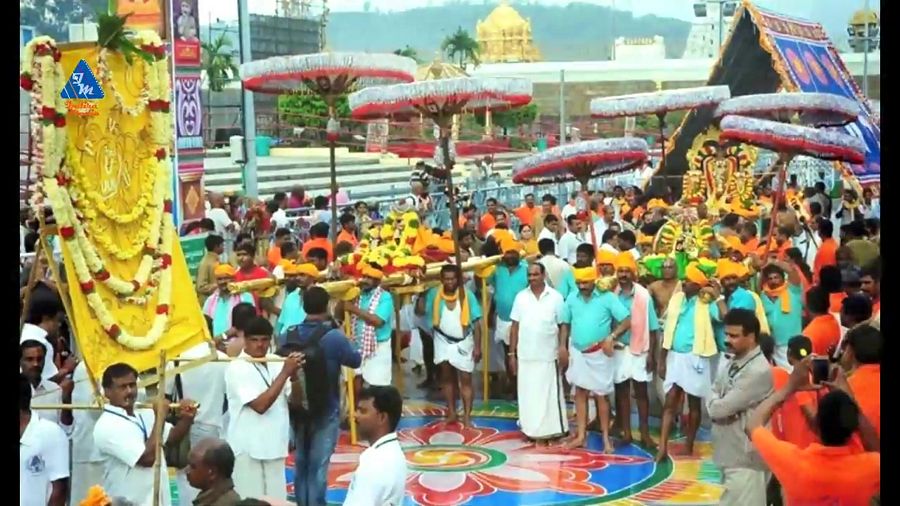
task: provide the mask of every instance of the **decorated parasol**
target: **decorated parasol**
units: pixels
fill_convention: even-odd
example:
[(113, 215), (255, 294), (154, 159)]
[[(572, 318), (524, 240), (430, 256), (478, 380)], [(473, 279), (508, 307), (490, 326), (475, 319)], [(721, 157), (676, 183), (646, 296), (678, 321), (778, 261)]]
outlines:
[[(450, 147), (453, 117), (465, 111), (482, 113), (495, 109), (508, 109), (526, 105), (532, 101), (532, 84), (529, 80), (514, 78), (484, 78), (459, 77), (368, 88), (352, 94), (347, 98), (353, 117), (370, 119), (388, 116), (407, 116), (420, 114), (432, 120), (439, 129), (441, 157), (435, 157), (442, 163), (446, 178), (446, 190), (451, 217), (452, 244), (456, 265), (462, 265), (459, 244), (459, 223), (455, 189), (452, 176), (454, 157)], [(484, 363), (489, 363), (487, 318), (482, 318), (482, 348), (485, 352)], [(488, 369), (485, 365), (483, 398), (488, 399)], [(460, 300), (465, 297), (464, 283), (459, 282)], [(486, 286), (481, 286), (486, 293)]]
[[(548, 183), (576, 181), (580, 183), (584, 201), (588, 201), (588, 183), (591, 178), (634, 169), (646, 163), (649, 149), (645, 140), (638, 138), (611, 138), (605, 139), (593, 140), (559, 146), (517, 161), (512, 167), (513, 183), (535, 185)], [(597, 240), (595, 230), (591, 223), (590, 229), (592, 245), (597, 250)], [(583, 209), (589, 213), (590, 209)]]
[(610, 119), (622, 117), (630, 117), (644, 115), (654, 115), (658, 118), (660, 133), (660, 143), (662, 150), (662, 164), (665, 165), (667, 153), (665, 147), (665, 118), (668, 112), (691, 109), (699, 107), (710, 107), (730, 98), (731, 94), (728, 86), (706, 86), (700, 87), (668, 90), (646, 93), (596, 98), (591, 101), (590, 108), (593, 117)]
[(718, 120), (729, 115), (745, 116), (787, 122), (796, 117), (799, 124), (816, 127), (835, 126), (842, 126), (855, 120), (861, 111), (857, 102), (845, 97), (828, 93), (775, 93), (747, 95), (732, 98), (720, 103), (714, 113), (714, 118)]
[(331, 186), (331, 209), (332, 213), (331, 228), (332, 238), (336, 242), (338, 226), (336, 196), (338, 191), (336, 169), (335, 148), (340, 126), (335, 114), (335, 106), (339, 98), (358, 88), (369, 86), (413, 81), (417, 67), (413, 59), (392, 54), (346, 53), (319, 53), (306, 55), (280, 56), (241, 64), (242, 79), (246, 88), (254, 92), (274, 94), (309, 93), (318, 95), (327, 103), (329, 114), (326, 133), (329, 146)]
[[(787, 167), (795, 156), (803, 155), (830, 161), (841, 161), (849, 163), (862, 163), (865, 156), (865, 146), (861, 140), (853, 136), (833, 130), (779, 122), (742, 116), (725, 116), (720, 123), (720, 139), (741, 142), (753, 145), (779, 153), (778, 166), (778, 175), (779, 183), (774, 202), (773, 210), (777, 209), (783, 198)], [(772, 218), (769, 233), (770, 238), (777, 221)]]

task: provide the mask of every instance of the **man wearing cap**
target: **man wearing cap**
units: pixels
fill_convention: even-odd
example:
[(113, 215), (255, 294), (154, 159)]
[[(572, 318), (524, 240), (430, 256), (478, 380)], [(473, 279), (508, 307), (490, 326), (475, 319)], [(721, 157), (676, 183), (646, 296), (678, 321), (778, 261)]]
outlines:
[(792, 369), (787, 358), (787, 345), (789, 340), (802, 332), (803, 297), (800, 277), (796, 269), (783, 262), (771, 262), (762, 269), (763, 296), (761, 297), (770, 329), (776, 345), (773, 357), (777, 365), (789, 371)]
[(710, 285), (709, 277), (699, 268), (698, 262), (693, 262), (686, 267), (686, 277), (682, 291), (674, 294), (670, 300), (664, 325), (663, 340), (658, 375), (663, 379), (666, 396), (664, 408), (659, 450), (656, 457), (657, 462), (663, 461), (668, 455), (668, 440), (671, 427), (677, 408), (682, 405), (683, 396), (687, 394), (689, 411), (686, 447), (687, 454), (693, 454), (693, 446), (700, 423), (701, 409), (701, 399), (709, 396), (711, 385), (710, 359), (718, 353), (713, 324), (721, 322), (721, 314), (727, 311), (716, 287)]
[(317, 268), (311, 263), (291, 264), (284, 269), (285, 277), (285, 289), (287, 294), (282, 305), (280, 314), (275, 327), (277, 338), (280, 345), (283, 341), (284, 335), (288, 328), (298, 325), (304, 321), (306, 314), (303, 308), (303, 294), (310, 287), (314, 285), (320, 274)]
[[(746, 265), (730, 260), (720, 260), (717, 267), (717, 276), (721, 285), (727, 310), (740, 309), (745, 309), (753, 312), (759, 322), (762, 334), (770, 334), (770, 329), (765, 315), (765, 311), (761, 300), (757, 294), (740, 286), (740, 281), (750, 274)], [(713, 370), (713, 382), (719, 373), (719, 369), (725, 364), (725, 331), (723, 325), (715, 325), (717, 346), (720, 352), (714, 359)]]
[(630, 395), (633, 386), (638, 409), (641, 443), (645, 448), (653, 447), (653, 442), (649, 434), (649, 409), (648, 384), (655, 370), (655, 357), (650, 350), (656, 350), (658, 333), (660, 327), (652, 298), (646, 288), (636, 283), (637, 267), (634, 257), (630, 252), (624, 251), (617, 256), (616, 264), (618, 285), (616, 291), (620, 302), (631, 313), (629, 330), (623, 333), (614, 352), (615, 374), (615, 396), (617, 403), (618, 426), (624, 430), (623, 442), (630, 443), (632, 439), (630, 416), (631, 412)]
[(391, 384), (392, 353), (390, 344), (394, 315), (394, 307), (392, 295), (380, 286), (384, 276), (383, 272), (377, 265), (362, 263), (359, 269), (360, 276), (359, 285), (361, 292), (357, 304), (345, 304), (344, 308), (351, 314), (351, 326), (356, 347), (361, 351), (362, 364), (359, 372), (366, 383), (373, 386), (387, 386)]
[[(503, 343), (508, 357), (510, 352), (509, 348), (510, 342), (509, 336), (512, 323), (510, 316), (514, 301), (518, 293), (528, 287), (527, 264), (520, 256), (521, 244), (514, 240), (510, 235), (502, 234), (499, 238), (495, 237), (503, 254), (500, 264), (487, 280), (494, 290), (494, 298), (496, 315), (494, 340)], [(512, 370), (509, 374), (515, 374)]]
[(253, 294), (246, 292), (232, 295), (228, 289), (228, 284), (232, 282), (237, 270), (229, 264), (219, 264), (215, 269), (214, 273), (216, 278), (217, 290), (208, 297), (203, 306), (203, 312), (213, 320), (213, 335), (221, 335), (231, 328), (231, 315), (233, 307), (242, 302), (254, 304)]
[(529, 287), (516, 295), (510, 315), (511, 320), (509, 361), (511, 370), (517, 379), (519, 421), (522, 432), (529, 438), (536, 441), (538, 447), (547, 446), (550, 440), (565, 436), (568, 426), (565, 408), (565, 394), (560, 374), (568, 359), (568, 349), (560, 334), (560, 327), (563, 322), (563, 299), (559, 292), (546, 284), (546, 270), (541, 263), (527, 265), (527, 271)]
[[(567, 443), (567, 447), (576, 448), (585, 445), (588, 410), (588, 395), (592, 395), (597, 401), (605, 453), (612, 453), (613, 448), (609, 435), (610, 408), (607, 396), (614, 391), (615, 363), (613, 358), (615, 342), (630, 329), (630, 313), (614, 293), (607, 291), (601, 293), (596, 289), (597, 271), (592, 265), (575, 269), (574, 273), (579, 292), (570, 293), (564, 304), (562, 335), (563, 345), (571, 352), (570, 363), (565, 375), (569, 383), (576, 386), (576, 411), (577, 431)], [(613, 330), (613, 321), (620, 322)]]

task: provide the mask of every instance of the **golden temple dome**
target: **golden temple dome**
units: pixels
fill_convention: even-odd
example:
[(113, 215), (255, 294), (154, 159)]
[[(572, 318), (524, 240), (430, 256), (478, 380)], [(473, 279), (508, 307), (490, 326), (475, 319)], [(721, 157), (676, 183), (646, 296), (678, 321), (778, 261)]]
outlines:
[(879, 18), (877, 12), (871, 10), (867, 10), (863, 9), (855, 12), (850, 20), (849, 24), (853, 26), (869, 24), (879, 24)]
[(527, 26), (530, 28), (530, 23), (521, 16), (514, 8), (510, 6), (506, 0), (502, 0), (498, 6), (490, 13), (486, 19), (478, 24), (485, 30), (505, 31), (521, 29)]
[(415, 77), (417, 81), (421, 81), (443, 79), (459, 77), (466, 77), (469, 75), (454, 64), (444, 62), (439, 52), (431, 63), (423, 64), (418, 66)]
[(505, 0), (501, 0), (500, 4), (483, 20), (479, 20), (476, 25), (476, 39), (480, 46), (479, 55), (481, 61), (485, 63), (508, 62), (530, 62), (540, 60), (539, 51), (533, 46), (531, 22), (523, 17)]

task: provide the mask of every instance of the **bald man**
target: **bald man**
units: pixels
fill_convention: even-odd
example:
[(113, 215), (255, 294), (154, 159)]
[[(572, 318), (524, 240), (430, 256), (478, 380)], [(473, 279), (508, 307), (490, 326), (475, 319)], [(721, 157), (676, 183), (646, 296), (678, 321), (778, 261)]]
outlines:
[(208, 438), (200, 441), (192, 447), (188, 459), (187, 477), (190, 485), (200, 491), (193, 503), (196, 506), (236, 506), (241, 500), (240, 496), (235, 492), (231, 476), (234, 468), (235, 456), (228, 443), (220, 439)]

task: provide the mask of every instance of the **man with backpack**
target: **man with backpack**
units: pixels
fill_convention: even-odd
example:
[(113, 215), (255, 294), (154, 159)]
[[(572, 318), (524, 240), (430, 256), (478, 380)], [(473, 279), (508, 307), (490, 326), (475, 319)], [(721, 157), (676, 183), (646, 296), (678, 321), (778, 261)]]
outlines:
[(303, 296), (303, 308), (307, 316), (301, 324), (288, 328), (286, 335), (286, 344), (279, 353), (283, 355), (300, 351), (305, 358), (301, 381), (305, 381), (303, 406), (292, 406), (296, 447), (294, 487), (296, 503), (308, 506), (325, 506), (329, 462), (334, 450), (339, 433), (340, 415), (339, 417), (341, 367), (358, 368), (361, 364), (361, 356), (352, 346), (348, 338), (333, 322), (328, 312), (329, 295), (322, 287), (314, 286), (307, 289)]

